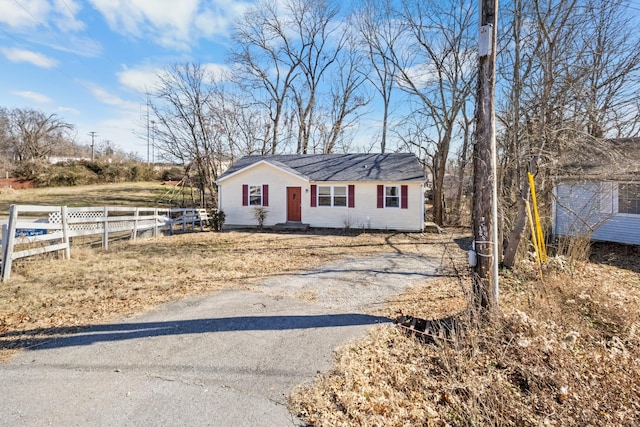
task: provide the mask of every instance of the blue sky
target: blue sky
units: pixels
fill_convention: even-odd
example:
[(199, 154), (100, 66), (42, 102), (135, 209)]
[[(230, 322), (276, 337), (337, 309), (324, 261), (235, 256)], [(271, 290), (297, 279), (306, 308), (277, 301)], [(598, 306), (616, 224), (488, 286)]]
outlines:
[(243, 12), (249, 3), (230, 0), (0, 0), (0, 107), (26, 107), (57, 114), (66, 121), (75, 125), (76, 143), (90, 144), (89, 132), (97, 132), (96, 142), (108, 140), (128, 152), (133, 151), (146, 157), (146, 140), (137, 135), (144, 135), (145, 100), (144, 91), (161, 69), (174, 62), (194, 61), (214, 68), (223, 67), (232, 22)]

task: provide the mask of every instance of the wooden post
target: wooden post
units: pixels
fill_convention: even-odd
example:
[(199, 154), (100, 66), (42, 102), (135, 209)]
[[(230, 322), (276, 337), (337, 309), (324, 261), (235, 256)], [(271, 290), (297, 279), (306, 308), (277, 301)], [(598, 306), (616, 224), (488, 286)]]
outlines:
[(156, 238), (158, 234), (158, 210), (156, 207), (154, 210), (154, 224), (152, 237)]
[(134, 223), (132, 239), (134, 241), (136, 241), (137, 237), (138, 229), (138, 222), (139, 212), (139, 208), (135, 208), (134, 219)]
[(66, 244), (64, 259), (71, 259), (70, 246), (70, 242), (68, 224), (68, 217), (67, 206), (61, 206), (61, 222), (63, 239), (63, 243)]
[[(8, 232), (8, 224), (2, 224), (2, 246), (0, 254), (0, 274), (3, 274), (5, 270), (5, 266), (7, 257)], [(4, 276), (2, 276), (2, 277), (4, 281)]]
[(2, 281), (5, 282), (10, 278), (12, 263), (12, 256), (15, 243), (16, 226), (18, 213), (18, 205), (12, 204), (9, 211), (9, 221), (6, 230), (6, 244), (3, 237), (2, 271)]
[(474, 164), (474, 175), (473, 186), (474, 190), (472, 215), (473, 219), (474, 248), (477, 254), (477, 259), (472, 280), (476, 308), (487, 310), (497, 303), (498, 295), (497, 277), (498, 254), (497, 229), (497, 203), (495, 134), (494, 123), (495, 119), (494, 98), (495, 78), (496, 28), (498, 8), (498, 0), (480, 0), (480, 22), (478, 89), (475, 116), (476, 126), (473, 158)]
[(108, 219), (108, 207), (104, 207), (103, 210), (103, 232), (102, 247), (104, 250), (108, 250), (108, 244), (109, 246), (108, 237), (109, 226)]
[(182, 210), (182, 232), (185, 233), (186, 233), (187, 214), (187, 210), (186, 208)]
[[(8, 230), (8, 225), (6, 224), (2, 224), (2, 234), (0, 235), (1, 239), (0, 262), (5, 256), (5, 249), (7, 244)], [(2, 270), (2, 269), (1, 265), (0, 268), (0, 274)]]

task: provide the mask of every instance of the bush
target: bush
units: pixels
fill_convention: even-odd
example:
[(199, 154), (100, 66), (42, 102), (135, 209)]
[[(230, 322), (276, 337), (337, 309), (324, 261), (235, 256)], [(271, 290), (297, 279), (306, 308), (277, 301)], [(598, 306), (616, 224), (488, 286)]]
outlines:
[(53, 165), (40, 172), (34, 177), (34, 181), (37, 187), (68, 186), (94, 184), (101, 181), (97, 174), (82, 165), (76, 164), (67, 166), (63, 165)]
[(225, 213), (221, 210), (213, 209), (210, 215), (210, 224), (214, 231), (221, 231), (226, 218), (225, 217)]
[(162, 172), (161, 176), (161, 180), (166, 181), (180, 181), (184, 177), (185, 173), (183, 169), (179, 167), (171, 167), (170, 168), (163, 171)]
[(262, 230), (264, 226), (264, 222), (268, 214), (268, 210), (263, 207), (256, 207), (258, 208), (254, 208), (254, 217), (257, 221), (258, 229)]

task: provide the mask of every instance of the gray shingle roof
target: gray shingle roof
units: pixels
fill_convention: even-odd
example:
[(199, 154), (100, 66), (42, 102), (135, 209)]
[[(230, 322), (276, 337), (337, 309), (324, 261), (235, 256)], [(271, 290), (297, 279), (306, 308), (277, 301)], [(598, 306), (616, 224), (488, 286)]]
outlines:
[(558, 161), (559, 165), (558, 177), (566, 179), (607, 179), (640, 181), (640, 137), (633, 138), (621, 138), (587, 141), (582, 144), (574, 144), (564, 152)]
[(245, 156), (238, 160), (218, 178), (222, 179), (261, 161), (265, 161), (275, 166), (312, 181), (369, 182), (381, 181), (388, 182), (417, 181), (424, 182), (424, 172), (415, 155), (406, 153), (390, 153), (386, 154), (321, 154), (299, 155), (259, 155)]

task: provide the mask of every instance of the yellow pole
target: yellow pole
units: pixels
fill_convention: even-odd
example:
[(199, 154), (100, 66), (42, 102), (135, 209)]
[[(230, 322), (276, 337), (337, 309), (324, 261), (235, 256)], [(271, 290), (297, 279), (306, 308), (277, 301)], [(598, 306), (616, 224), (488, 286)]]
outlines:
[(536, 194), (535, 187), (534, 178), (532, 174), (528, 171), (528, 176), (530, 184), (530, 188), (532, 197), (533, 209), (535, 220), (537, 235), (537, 244), (538, 254), (541, 262), (546, 262), (548, 261), (540, 219), (537, 204)]
[(541, 255), (537, 237), (536, 235), (531, 208), (531, 206), (528, 201), (525, 201), (527, 212), (527, 214), (531, 230), (532, 240), (533, 245), (536, 253), (536, 261), (539, 271), (541, 282), (543, 279), (541, 265)]

